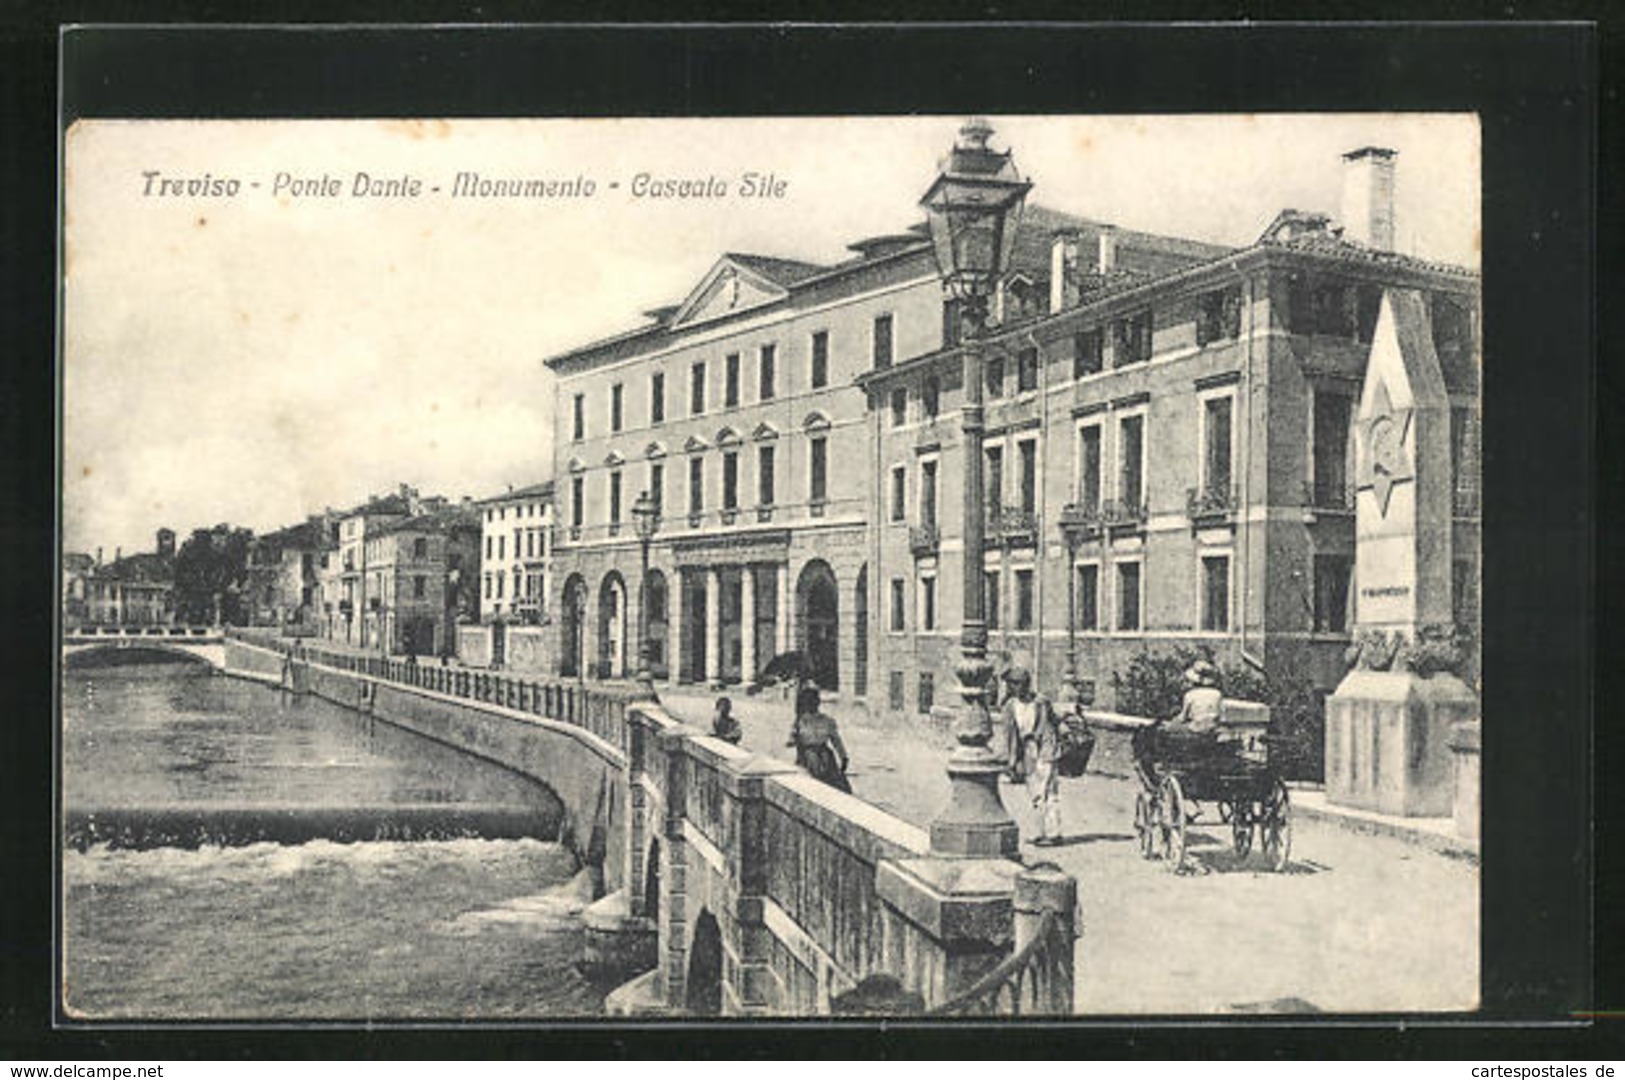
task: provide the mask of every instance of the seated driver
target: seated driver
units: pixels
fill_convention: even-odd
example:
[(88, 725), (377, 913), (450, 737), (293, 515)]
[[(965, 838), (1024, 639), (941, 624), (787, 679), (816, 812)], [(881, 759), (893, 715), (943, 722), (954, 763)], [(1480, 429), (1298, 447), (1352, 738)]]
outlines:
[(1217, 735), (1220, 729), (1223, 695), (1219, 685), (1219, 670), (1209, 661), (1199, 660), (1184, 673), (1187, 686), (1180, 713), (1163, 727), (1165, 731), (1188, 733), (1194, 735)]

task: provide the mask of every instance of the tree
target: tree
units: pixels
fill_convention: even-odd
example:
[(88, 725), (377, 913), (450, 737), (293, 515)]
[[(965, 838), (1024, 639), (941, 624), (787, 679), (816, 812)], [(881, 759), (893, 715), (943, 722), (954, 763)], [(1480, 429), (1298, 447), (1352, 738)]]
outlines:
[(177, 616), (181, 621), (195, 625), (214, 622), (217, 614), (222, 622), (243, 626), (247, 621), (245, 598), (249, 546), (254, 536), (250, 530), (221, 524), (209, 529), (197, 528), (176, 552), (174, 567), (174, 597)]

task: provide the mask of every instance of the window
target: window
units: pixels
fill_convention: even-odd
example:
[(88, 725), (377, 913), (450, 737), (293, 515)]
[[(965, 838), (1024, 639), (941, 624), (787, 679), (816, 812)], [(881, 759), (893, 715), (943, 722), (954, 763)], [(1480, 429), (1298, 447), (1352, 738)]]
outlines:
[(920, 672), (918, 679), (918, 696), (917, 709), (922, 714), (930, 713), (934, 704), (934, 675), (929, 672)]
[(1099, 569), (1097, 565), (1090, 564), (1076, 567), (1076, 602), (1077, 628), (1086, 631), (1094, 631), (1099, 629)]
[(1139, 562), (1122, 562), (1117, 565), (1117, 629), (1121, 631), (1138, 631), (1141, 626), (1141, 566)]
[(622, 428), (624, 385), (616, 382), (611, 389), (610, 427), (612, 432), (620, 432)]
[(1101, 496), (1101, 429), (1099, 424), (1090, 424), (1079, 429), (1079, 460), (1077, 502), (1084, 509), (1090, 511), (1098, 509)]
[(892, 427), (901, 427), (906, 423), (907, 415), (907, 393), (906, 388), (899, 387), (893, 389), (890, 393), (890, 418)]
[(827, 438), (821, 436), (811, 439), (810, 445), (809, 500), (815, 503), (821, 503), (827, 500)]
[(776, 492), (775, 463), (775, 447), (769, 445), (758, 448), (758, 504), (765, 507), (774, 505)]
[(506, 537), (502, 535), (497, 535), (497, 560), (502, 561), (506, 559), (505, 544)]
[(1241, 291), (1238, 285), (1200, 295), (1198, 299), (1198, 315), (1196, 325), (1196, 342), (1198, 346), (1204, 346), (1218, 341), (1233, 340), (1239, 337), (1241, 318)]
[(1100, 372), (1102, 368), (1102, 333), (1097, 327), (1074, 335), (1073, 378), (1077, 379)]
[(984, 478), (984, 499), (989, 506), (998, 506), (1002, 504), (1003, 477), (1002, 462), (1002, 447), (995, 445), (986, 447), (984, 452), (986, 468), (986, 474)]
[(582, 525), (584, 513), (584, 479), (579, 476), (572, 478), (571, 487), (571, 523), (573, 527), (578, 528)]
[(776, 346), (772, 344), (765, 344), (760, 347), (759, 360), (759, 400), (769, 400), (775, 398), (776, 354)]
[(527, 530), (525, 534), (525, 557), (528, 558), (534, 557), (535, 551), (536, 534), (534, 530)]
[(651, 425), (663, 423), (665, 412), (665, 380), (663, 372), (656, 372), (651, 375), (650, 390), (650, 421)]
[(906, 626), (905, 593), (905, 584), (903, 578), (891, 578), (890, 583), (890, 629), (894, 632), (901, 632), (905, 630)]
[(887, 314), (875, 317), (873, 324), (873, 367), (878, 368), (890, 367), (893, 359), (893, 315)]
[(942, 332), (943, 347), (947, 348), (959, 344), (962, 338), (963, 308), (961, 301), (955, 299), (944, 301), (942, 312), (943, 317)]
[(723, 454), (722, 462), (723, 468), (723, 485), (722, 508), (726, 510), (735, 510), (738, 506), (738, 451), (728, 451)]
[(622, 495), (622, 474), (620, 470), (612, 470), (609, 476), (609, 520), (612, 525), (621, 523)]
[(1033, 628), (1034, 616), (1034, 574), (1032, 569), (1019, 569), (1015, 571), (1016, 603), (1016, 630), (1029, 630)]
[(1004, 357), (988, 357), (985, 362), (984, 377), (985, 395), (991, 399), (997, 399), (1004, 396)]
[(413, 539), (413, 557), (416, 559), (422, 559), (427, 557), (427, 538), (423, 537), (418, 537)]
[(1201, 557), (1202, 587), (1202, 600), (1200, 616), (1201, 630), (1211, 632), (1223, 632), (1229, 630), (1230, 560), (1228, 555), (1214, 555)]
[(936, 627), (936, 579), (934, 575), (925, 575), (920, 578), (920, 602), (921, 606), (920, 619), (921, 628), (926, 631), (934, 631)]
[(1026, 439), (1017, 443), (1019, 461), (1020, 507), (1025, 514), (1032, 514), (1036, 512), (1036, 492), (1037, 476), (1036, 453), (1037, 444), (1035, 439)]
[(891, 502), (890, 521), (899, 522), (906, 520), (906, 468), (900, 465), (893, 467), (891, 474)]
[(1348, 464), (1351, 450), (1350, 445), (1352, 399), (1348, 395), (1323, 391), (1318, 387), (1313, 391), (1312, 435), (1313, 481), (1313, 506), (1339, 508), (1353, 506), (1349, 497)]
[(486, 599), (491, 599), (494, 595), (492, 577), (490, 573), (483, 574), (483, 594)]
[(1203, 433), (1204, 437), (1203, 476), (1203, 493), (1207, 496), (1229, 498), (1232, 485), (1232, 422), (1233, 396), (1226, 394), (1205, 399), (1203, 403)]
[(572, 437), (574, 441), (582, 441), (585, 436), (585, 395), (578, 393), (573, 396), (573, 412)]
[(1038, 350), (1034, 347), (1030, 346), (1019, 350), (1017, 357), (1017, 388), (1019, 394), (1036, 390), (1038, 381)]
[(1313, 562), (1314, 586), (1314, 631), (1325, 633), (1346, 633), (1349, 627), (1349, 593), (1351, 581), (1352, 557), (1342, 554), (1315, 554)]
[(724, 407), (735, 407), (739, 404), (740, 394), (740, 354), (734, 353), (725, 356), (725, 372)]
[(828, 381), (829, 337), (827, 330), (813, 333), (811, 340), (810, 386), (815, 389), (825, 387)]
[(1479, 480), (1478, 421), (1473, 408), (1454, 405), (1450, 410), (1450, 458), (1453, 489), (1453, 510), (1456, 516), (1473, 517), (1479, 514)]
[(924, 382), (922, 392), (922, 412), (926, 420), (933, 420), (938, 417), (940, 409), (940, 380), (935, 376), (928, 376)]
[(1121, 367), (1149, 360), (1152, 351), (1151, 314), (1150, 309), (1144, 309), (1115, 322), (1115, 350), (1114, 367)]
[(704, 510), (704, 478), (703, 467), (704, 463), (702, 457), (694, 456), (689, 459), (689, 510), (691, 514), (698, 514)]
[(690, 408), (691, 415), (698, 415), (704, 413), (706, 401), (706, 366), (703, 361), (694, 363), (691, 367)]
[(427, 594), (427, 579), (425, 575), (414, 575), (412, 588), (413, 590), (413, 598), (420, 600), (425, 599)]
[(889, 671), (888, 688), (888, 706), (893, 711), (901, 711), (904, 707), (904, 672), (897, 670)]
[(494, 585), (496, 590), (495, 597), (499, 600), (503, 598), (504, 594), (505, 577), (501, 573), (493, 574)]
[(1000, 625), (1000, 602), (1001, 598), (1000, 571), (984, 571), (984, 622), (988, 630), (997, 630)]
[(938, 521), (938, 487), (937, 482), (938, 462), (933, 459), (921, 462), (920, 491), (920, 517), (922, 524), (934, 527)]
[(1118, 495), (1127, 510), (1137, 510), (1144, 502), (1143, 479), (1143, 438), (1144, 416), (1136, 414), (1121, 418), (1119, 425), (1120, 442)]
[(663, 489), (664, 485), (663, 464), (659, 463), (650, 463), (649, 471), (648, 491), (657, 517), (662, 513), (663, 505)]

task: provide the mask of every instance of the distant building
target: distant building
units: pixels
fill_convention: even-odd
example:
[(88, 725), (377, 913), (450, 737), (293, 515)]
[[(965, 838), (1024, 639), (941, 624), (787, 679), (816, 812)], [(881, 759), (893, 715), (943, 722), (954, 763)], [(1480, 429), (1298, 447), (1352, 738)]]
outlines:
[(375, 518), (363, 544), (366, 605), (364, 616), (366, 642), (390, 653), (431, 656), (451, 652), (455, 645), (453, 627), (458, 614), (459, 596), (465, 574), (479, 563), (480, 515), (471, 507), (446, 508), (442, 500), (434, 511), (387, 522)]
[(156, 552), (123, 556), (118, 552), (111, 563), (94, 566), (85, 580), (85, 622), (96, 625), (149, 626), (172, 625), (175, 619), (174, 600), (174, 533), (166, 528), (158, 531)]
[(369, 595), (367, 588), (366, 540), (368, 536), (387, 526), (411, 516), (421, 508), (416, 490), (402, 484), (398, 493), (382, 497), (373, 496), (365, 503), (349, 511), (333, 514), (333, 534), (326, 539), (325, 560), (318, 560), (317, 574), (322, 593), (321, 635), (332, 640), (371, 648), (380, 647), (375, 632), (382, 599), (375, 593)]
[(554, 486), (551, 481), (518, 488), (478, 502), (481, 519), (480, 577), (479, 609), (481, 621), (541, 625), (549, 615), (546, 600), (553, 541), (552, 537)]
[(279, 627), (286, 631), (315, 633), (319, 626), (319, 563), (330, 536), (332, 523), (323, 516), (317, 514), (305, 522), (255, 537), (249, 548), (247, 568), (247, 613), (251, 625)]
[(96, 564), (95, 556), (85, 553), (68, 552), (63, 554), (62, 579), (62, 613), (65, 627), (77, 627), (89, 621), (89, 603), (92, 577)]

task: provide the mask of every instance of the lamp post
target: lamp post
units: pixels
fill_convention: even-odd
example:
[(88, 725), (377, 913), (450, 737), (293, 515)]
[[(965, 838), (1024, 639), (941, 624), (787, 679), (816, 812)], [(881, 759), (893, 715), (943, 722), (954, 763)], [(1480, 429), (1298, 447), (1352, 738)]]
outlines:
[(631, 508), (636, 534), (640, 543), (641, 567), (639, 582), (638, 649), (638, 668), (636, 678), (641, 693), (649, 700), (659, 700), (653, 685), (650, 656), (648, 590), (650, 544), (659, 524), (659, 507), (646, 490), (639, 494)]
[(1019, 849), (1019, 831), (999, 798), (998, 779), (1004, 768), (1003, 758), (989, 747), (994, 732), (987, 704), (987, 683), (993, 671), (987, 658), (984, 586), (984, 530), (982, 448), (984, 427), (982, 339), (988, 327), (988, 300), (1008, 264), (1022, 207), (1031, 184), (1021, 178), (1008, 151), (992, 151), (987, 144), (993, 128), (983, 119), (968, 119), (921, 203), (927, 213), (936, 260), (946, 296), (959, 304), (963, 325), (964, 400), (962, 422), (965, 469), (963, 528), (963, 615), (960, 658), (955, 670), (964, 704), (954, 728), (957, 747), (949, 759), (950, 803), (929, 828), (932, 848), (942, 854), (969, 856), (1011, 856)]
[(1069, 607), (1068, 612), (1068, 646), (1065, 682), (1068, 688), (1071, 702), (1075, 705), (1082, 700), (1076, 653), (1077, 599), (1077, 553), (1091, 524), (1089, 515), (1084, 507), (1074, 503), (1065, 506), (1060, 516), (1059, 526), (1068, 554), (1067, 566)]

